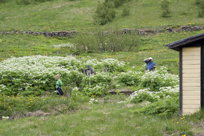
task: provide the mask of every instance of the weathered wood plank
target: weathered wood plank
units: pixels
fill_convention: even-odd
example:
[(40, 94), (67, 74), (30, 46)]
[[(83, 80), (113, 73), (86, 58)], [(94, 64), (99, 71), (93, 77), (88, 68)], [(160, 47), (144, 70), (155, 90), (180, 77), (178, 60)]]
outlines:
[(201, 79), (200, 78), (200, 74), (188, 73), (183, 73), (183, 78), (192, 78), (190, 77), (195, 78)]
[(186, 100), (200, 100), (201, 99), (200, 95), (196, 95), (198, 96), (183, 96), (183, 99)]
[(183, 99), (183, 105), (185, 105), (186, 103), (186, 105), (190, 104), (193, 105), (200, 104), (200, 99), (194, 100), (187, 100)]
[(195, 105), (197, 104), (193, 105), (183, 105), (183, 109), (198, 109), (202, 107), (198, 104), (197, 105)]
[(183, 68), (184, 69), (195, 69), (193, 68), (198, 69), (200, 68), (200, 64), (198, 65), (190, 65), (192, 64), (185, 65), (184, 63)]
[(183, 115), (188, 115), (199, 111), (200, 109), (201, 108), (195, 109), (194, 109), (187, 108), (183, 109)]

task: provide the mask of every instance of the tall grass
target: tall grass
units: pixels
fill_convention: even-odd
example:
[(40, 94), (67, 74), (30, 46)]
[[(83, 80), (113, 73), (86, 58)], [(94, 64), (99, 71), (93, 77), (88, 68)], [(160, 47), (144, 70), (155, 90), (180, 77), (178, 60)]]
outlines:
[[(37, 117), (27, 118), (11, 121), (0, 121), (0, 134), (8, 136), (15, 135), (27, 136), (28, 134), (33, 136), (42, 135), (49, 135), (56, 136), (60, 135), (64, 136), (68, 135), (73, 136), (80, 136), (84, 135), (95, 136), (97, 135), (102, 136), (111, 136), (115, 135), (120, 136), (131, 136), (135, 135), (140, 136), (159, 136), (170, 135), (177, 136), (184, 132), (188, 136), (192, 136), (197, 132), (203, 130), (198, 126), (200, 121), (203, 117), (201, 113), (191, 116), (183, 117), (175, 116), (171, 118), (152, 116), (141, 114), (136, 114), (130, 111), (141, 105), (132, 105), (132, 107), (128, 107), (126, 103), (117, 103), (117, 99), (103, 98), (106, 99), (106, 103), (86, 104), (81, 105), (81, 110), (74, 113), (62, 114), (57, 116), (41, 117), (35, 118)], [(191, 125), (195, 123), (195, 126)], [(12, 131), (9, 130), (12, 128)], [(110, 101), (114, 101), (113, 103)], [(103, 99), (100, 100), (103, 101)]]
[(79, 34), (74, 41), (75, 42), (77, 51), (88, 53), (93, 52), (111, 52), (126, 51), (130, 51), (136, 48), (138, 44), (139, 39), (138, 35), (128, 34), (122, 34), (118, 32), (96, 32), (98, 33), (88, 34)]

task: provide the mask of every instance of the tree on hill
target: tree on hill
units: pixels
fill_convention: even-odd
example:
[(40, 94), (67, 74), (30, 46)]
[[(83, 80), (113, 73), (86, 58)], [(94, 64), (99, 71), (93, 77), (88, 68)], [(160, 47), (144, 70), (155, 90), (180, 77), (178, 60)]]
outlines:
[(166, 17), (164, 18), (170, 17), (170, 12), (171, 14), (170, 7), (170, 2), (167, 0), (162, 0), (161, 5), (162, 13), (162, 17)]
[(196, 0), (195, 3), (198, 8), (198, 17), (204, 17), (204, 0)]

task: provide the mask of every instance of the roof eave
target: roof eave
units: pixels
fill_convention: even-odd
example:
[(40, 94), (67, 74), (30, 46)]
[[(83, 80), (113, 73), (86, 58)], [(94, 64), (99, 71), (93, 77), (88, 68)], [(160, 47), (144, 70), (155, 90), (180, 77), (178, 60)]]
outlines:
[(179, 51), (181, 47), (182, 48), (184, 46), (192, 43), (200, 40), (204, 40), (204, 33), (197, 35), (189, 37), (190, 38), (183, 39), (166, 45), (164, 45), (171, 49), (173, 49)]

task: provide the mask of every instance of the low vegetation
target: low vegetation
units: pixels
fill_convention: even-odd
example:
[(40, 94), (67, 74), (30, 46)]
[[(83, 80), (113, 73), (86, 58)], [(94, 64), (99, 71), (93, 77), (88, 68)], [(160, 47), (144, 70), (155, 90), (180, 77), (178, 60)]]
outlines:
[(170, 17), (170, 13), (171, 13), (170, 9), (169, 5), (170, 7), (170, 2), (167, 0), (163, 0), (161, 3), (162, 13), (162, 17), (166, 17), (164, 18), (169, 17)]
[[(167, 26), (171, 26), (175, 27), (179, 25), (201, 25), (203, 22), (203, 18), (198, 18), (198, 13), (200, 9), (199, 5), (195, 5), (195, 0), (187, 0), (184, 2), (180, 0), (171, 0), (171, 4), (169, 5), (169, 9), (171, 12), (171, 18), (165, 18), (161, 17), (163, 11), (161, 8), (161, 1), (145, 0), (133, 0), (125, 2), (117, 8), (112, 8), (115, 12), (115, 18), (110, 22), (105, 25), (98, 25), (94, 23), (93, 17), (95, 16), (97, 9), (97, 4), (105, 2), (101, 0), (97, 1), (89, 0), (51, 0), (49, 1), (45, 0), (41, 0), (47, 2), (35, 2), (27, 5), (17, 4), (15, 0), (8, 0), (0, 4), (0, 27), (1, 31), (23, 30), (28, 31), (38, 31), (42, 32), (51, 31), (62, 31), (75, 30), (85, 32), (94, 32), (97, 27), (104, 30), (126, 28), (157, 28)], [(124, 7), (129, 10), (129, 16), (122, 16)], [(27, 0), (26, 1), (36, 1), (38, 0)], [(25, 1), (25, 0), (20, 0), (21, 1)]]
[[(178, 72), (179, 59), (178, 52), (167, 49), (164, 45), (190, 36), (204, 32), (203, 30), (197, 31), (186, 30), (185, 28), (178, 32), (166, 32), (172, 29), (182, 28), (180, 26), (190, 26), (203, 25), (203, 20), (202, 15), (203, 11), (202, 0), (186, 0), (185, 2), (178, 0), (164, 0), (160, 1), (150, 0), (38, 0), (0, 0), (0, 28), (2, 32), (11, 31), (15, 32), (22, 31), (50, 32), (76, 30), (78, 33), (73, 37), (50, 37), (21, 34), (0, 34), (0, 135), (8, 136), (13, 135), (19, 135), (23, 136), (32, 135), (75, 136), (88, 135), (93, 136), (98, 135), (111, 136), (115, 135), (120, 136), (131, 136), (135, 134), (139, 136), (149, 135), (154, 136), (159, 136), (170, 135), (174, 136), (183, 135), (192, 136), (203, 131), (203, 127), (204, 115), (202, 111), (190, 116), (179, 116), (179, 87)], [(53, 76), (59, 73), (64, 84), (63, 86), (64, 96), (58, 96), (55, 91), (55, 81)], [(145, 67), (143, 60), (148, 57), (152, 57), (156, 63), (156, 71), (150, 72), (144, 72)], [(96, 75), (92, 75), (88, 78), (82, 71), (88, 64), (96, 71)], [(130, 96), (122, 95), (120, 91), (134, 91)], [(116, 95), (110, 95), (109, 92), (114, 92)]]

